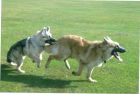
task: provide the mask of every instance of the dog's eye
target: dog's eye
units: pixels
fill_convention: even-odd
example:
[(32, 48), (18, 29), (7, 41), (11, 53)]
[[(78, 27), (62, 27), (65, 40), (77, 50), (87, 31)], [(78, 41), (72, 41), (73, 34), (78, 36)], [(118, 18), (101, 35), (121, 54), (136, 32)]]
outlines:
[(116, 44), (115, 48), (119, 48), (118, 44), (117, 46)]
[(48, 36), (49, 39), (51, 39), (51, 36)]

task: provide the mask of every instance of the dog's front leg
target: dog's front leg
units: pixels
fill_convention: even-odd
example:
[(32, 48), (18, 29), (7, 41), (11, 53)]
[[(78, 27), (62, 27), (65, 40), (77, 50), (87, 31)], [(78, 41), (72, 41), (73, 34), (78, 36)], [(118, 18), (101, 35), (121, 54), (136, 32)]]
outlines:
[(98, 82), (96, 80), (92, 79), (91, 75), (92, 77), (92, 71), (93, 73), (94, 67), (90, 64), (88, 64), (87, 67), (87, 79), (91, 82)]
[(40, 57), (41, 56), (35, 55), (31, 58), (33, 58), (33, 60), (36, 64), (39, 69), (40, 67), (40, 60), (41, 62)]
[(68, 60), (65, 59), (64, 62), (67, 69), (70, 70), (70, 65), (68, 61)]
[(79, 62), (79, 67), (77, 72), (73, 71), (72, 74), (76, 76), (80, 76), (82, 72), (84, 65), (82, 62)]
[(21, 68), (23, 64), (23, 60), (22, 56), (19, 56), (18, 60), (17, 61), (17, 70), (22, 73), (25, 73), (25, 71), (21, 69)]

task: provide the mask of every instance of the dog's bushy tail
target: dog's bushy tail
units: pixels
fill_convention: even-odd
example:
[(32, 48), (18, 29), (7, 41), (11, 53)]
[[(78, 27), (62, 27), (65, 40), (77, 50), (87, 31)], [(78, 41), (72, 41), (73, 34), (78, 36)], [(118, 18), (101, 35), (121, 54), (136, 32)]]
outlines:
[(12, 53), (11, 49), (10, 49), (7, 54), (7, 62), (9, 63), (13, 62), (11, 58), (11, 51)]

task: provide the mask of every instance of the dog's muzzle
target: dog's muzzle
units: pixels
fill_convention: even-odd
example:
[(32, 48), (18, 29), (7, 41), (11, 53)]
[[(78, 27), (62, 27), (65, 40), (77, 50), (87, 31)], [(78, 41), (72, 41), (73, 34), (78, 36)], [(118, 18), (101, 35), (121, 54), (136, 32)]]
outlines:
[(50, 43), (48, 44), (53, 45), (54, 41), (55, 42), (57, 41), (53, 38), (51, 38), (47, 40), (46, 39), (45, 43)]
[(124, 61), (123, 60), (120, 56), (119, 53), (123, 53), (126, 52), (125, 48), (121, 47), (122, 46), (118, 46), (116, 47), (112, 50), (111, 55), (112, 55), (117, 59), (120, 61)]

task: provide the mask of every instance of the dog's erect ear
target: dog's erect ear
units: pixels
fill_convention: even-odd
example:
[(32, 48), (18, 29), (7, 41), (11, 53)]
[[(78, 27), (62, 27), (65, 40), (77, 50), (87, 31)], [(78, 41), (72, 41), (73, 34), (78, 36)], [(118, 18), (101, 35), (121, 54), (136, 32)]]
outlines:
[(46, 28), (45, 26), (43, 29), (37, 31), (37, 34), (42, 34), (42, 32), (44, 32)]
[(43, 36), (47, 35), (51, 35), (50, 30), (50, 26), (46, 26), (48, 27), (45, 27), (39, 31), (37, 31), (37, 34), (43, 35)]
[(50, 31), (50, 26), (47, 26), (46, 29), (49, 33)]
[(44, 34), (48, 35), (49, 32), (50, 34), (50, 26), (46, 26), (48, 27), (44, 27), (42, 30), (44, 31), (42, 31), (42, 35), (46, 35)]
[(46, 31), (47, 28), (45, 26), (44, 28), (38, 31), (37, 32), (38, 35), (45, 35)]
[(104, 38), (104, 43), (107, 43), (112, 42), (111, 38), (107, 36), (105, 37)]
[(111, 38), (107, 36), (106, 35), (106, 39), (111, 42), (112, 42)]
[(50, 31), (50, 26), (47, 26), (46, 29), (46, 33), (45, 31), (46, 35), (47, 35), (51, 37), (52, 37), (51, 30)]
[(106, 44), (108, 44), (110, 40), (110, 39), (107, 35), (105, 38), (104, 36), (104, 41), (102, 41)]
[(48, 27), (44, 27), (42, 30), (42, 35), (45, 36), (46, 34), (47, 31), (48, 33)]
[(106, 44), (108, 43), (108, 41), (105, 36), (104, 39), (103, 43)]

